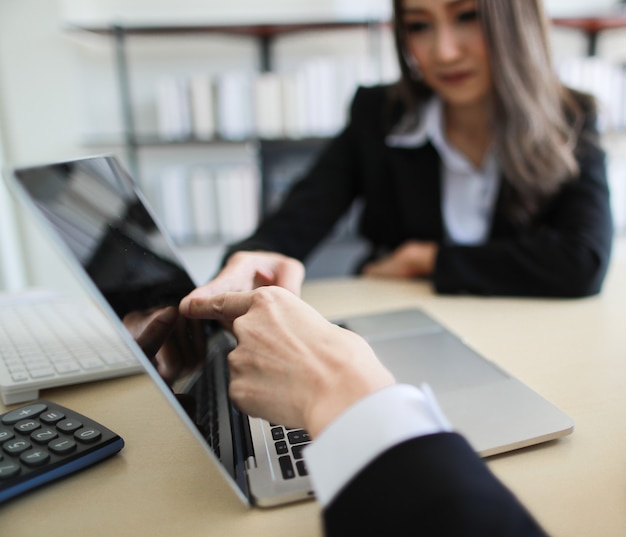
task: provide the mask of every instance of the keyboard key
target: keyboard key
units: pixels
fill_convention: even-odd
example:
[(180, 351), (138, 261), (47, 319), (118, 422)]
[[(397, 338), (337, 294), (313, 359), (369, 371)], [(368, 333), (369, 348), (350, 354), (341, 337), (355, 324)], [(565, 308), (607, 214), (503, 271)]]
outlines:
[(306, 467), (305, 461), (296, 461), (296, 466), (298, 473), (299, 476), (306, 476), (308, 475), (308, 471)]
[(287, 454), (289, 450), (288, 447), (287, 443), (284, 441), (280, 441), (275, 443), (275, 447), (277, 455), (282, 455)]
[(311, 441), (310, 434), (306, 431), (302, 429), (294, 431), (288, 433), (287, 436), (290, 444), (294, 445), (295, 444), (299, 444)]
[(282, 440), (285, 436), (284, 431), (282, 427), (275, 427), (271, 429), (272, 436), (275, 441), (280, 440)]
[(281, 469), (282, 475), (284, 479), (291, 479), (296, 477), (296, 476), (290, 456), (283, 456), (279, 458), (279, 462)]
[(299, 444), (301, 445), (297, 445), (292, 448), (292, 454), (294, 459), (299, 460), (303, 458), (303, 450), (306, 448), (307, 444)]

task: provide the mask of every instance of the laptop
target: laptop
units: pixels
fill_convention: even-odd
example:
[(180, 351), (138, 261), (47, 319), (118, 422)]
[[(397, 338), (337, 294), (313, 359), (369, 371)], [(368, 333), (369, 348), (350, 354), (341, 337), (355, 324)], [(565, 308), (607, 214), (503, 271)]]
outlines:
[[(228, 398), (228, 370), (226, 356), (236, 343), (232, 335), (214, 322), (177, 319), (184, 324), (171, 332), (173, 337), (155, 354), (154, 349), (147, 349), (140, 326), (148, 317), (172, 310), (186, 294), (198, 285), (190, 276), (167, 233), (163, 229), (131, 177), (113, 156), (98, 156), (14, 170), (10, 182), (22, 200), (43, 223), (84, 286), (90, 292), (168, 400), (243, 501), (258, 506), (274, 506), (314, 496), (301, 453), (309, 439), (305, 430), (290, 430), (240, 413)], [(474, 351), (441, 324), (419, 309), (406, 309), (334, 320), (366, 338), (399, 381), (418, 385), (428, 382), (454, 427), (466, 436), (476, 451), (484, 457), (558, 438), (573, 431), (573, 421), (548, 401)]]

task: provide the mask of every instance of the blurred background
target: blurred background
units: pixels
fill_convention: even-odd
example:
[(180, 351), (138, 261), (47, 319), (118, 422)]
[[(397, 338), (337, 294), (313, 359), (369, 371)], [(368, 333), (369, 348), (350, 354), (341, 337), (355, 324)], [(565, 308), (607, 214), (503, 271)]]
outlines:
[[(144, 191), (161, 220), (175, 238), (193, 275), (200, 283), (214, 274), (225, 244), (249, 233), (261, 215), (274, 208), (291, 181), (303, 171), (328, 138), (341, 128), (349, 100), (357, 85), (394, 81), (398, 73), (389, 26), (390, 0), (229, 0), (0, 0), (0, 156), (5, 174), (15, 167), (109, 152), (117, 155)], [(626, 224), (626, 13), (621, 2), (613, 0), (544, 0), (552, 22), (551, 37), (556, 71), (567, 84), (594, 93), (601, 103), (603, 140), (609, 153), (609, 171), (616, 228), (620, 234), (615, 255), (622, 255), (621, 243)], [(71, 292), (76, 285), (47, 239), (15, 203), (3, 182), (0, 186), (0, 290), (13, 290), (28, 286), (61, 287)], [(356, 207), (308, 263), (308, 278), (340, 275), (361, 246), (352, 235)]]

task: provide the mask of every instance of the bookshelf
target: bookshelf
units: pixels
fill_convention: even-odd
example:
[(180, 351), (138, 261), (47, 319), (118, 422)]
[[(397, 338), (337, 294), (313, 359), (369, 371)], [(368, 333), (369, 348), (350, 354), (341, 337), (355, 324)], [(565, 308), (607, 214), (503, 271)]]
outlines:
[[(131, 173), (145, 187), (149, 155), (177, 152), (173, 159), (186, 159), (190, 151), (209, 151), (240, 150), (249, 155), (257, 174), (258, 186), (257, 219), (276, 207), (290, 183), (304, 171), (328, 140), (343, 124), (345, 117), (337, 110), (326, 111), (325, 117), (333, 116), (335, 123), (318, 125), (322, 114), (314, 114), (318, 124), (273, 130), (271, 124), (264, 133), (254, 129), (223, 132), (214, 125), (199, 136), (193, 128), (168, 134), (161, 131), (147, 133), (137, 126), (137, 101), (133, 97), (133, 85), (137, 76), (137, 64), (129, 43), (146, 38), (158, 38), (163, 40), (221, 36), (252, 42), (256, 55), (253, 67), (246, 66), (252, 76), (270, 80), (276, 69), (275, 44), (282, 38), (357, 30), (366, 36), (366, 53), (370, 62), (369, 79), (344, 82), (349, 88), (342, 90), (346, 98), (351, 97), (358, 83), (378, 83), (382, 78), (381, 34), (389, 28), (387, 22), (375, 20), (327, 20), (270, 24), (116, 25), (98, 27), (72, 26), (66, 30), (79, 35), (94, 34), (110, 42), (114, 60), (113, 64), (122, 123), (122, 134), (119, 138), (97, 134), (91, 135), (85, 144), (92, 148), (113, 147), (122, 150)], [(223, 232), (224, 222), (216, 222), (211, 233), (211, 224), (205, 220), (204, 231), (194, 236), (185, 233), (183, 219), (193, 219), (193, 215), (183, 215), (180, 209), (170, 207), (181, 200), (171, 185), (185, 180), (173, 170), (166, 172), (168, 211), (165, 203), (157, 203), (155, 208), (180, 245), (198, 259), (198, 252), (209, 248), (218, 250), (226, 244), (248, 234)], [(337, 256), (337, 249), (345, 250), (348, 256), (360, 250), (354, 235), (356, 208), (338, 226), (328, 241), (328, 254), (324, 245), (314, 253), (309, 275), (327, 275)], [(308, 76), (329, 77), (327, 65), (316, 65)], [(218, 205), (223, 205), (228, 193), (215, 198)], [(148, 185), (148, 198), (152, 201), (160, 196), (149, 194), (154, 185)], [(326, 97), (318, 88), (318, 100)], [(214, 87), (212, 97), (214, 101), (218, 98)], [(255, 227), (256, 221), (251, 223), (249, 232)], [(249, 207), (241, 215), (251, 212)], [(231, 192), (230, 199), (237, 196)], [(225, 181), (216, 181), (223, 186)]]
[(616, 30), (626, 28), (626, 11), (621, 10), (612, 14), (597, 16), (565, 17), (556, 17), (552, 19), (553, 25), (582, 31), (585, 35), (587, 39), (587, 52), (588, 56), (595, 56), (597, 53), (597, 46), (598, 38), (602, 32), (609, 30)]
[[(151, 25), (113, 25), (106, 27), (72, 26), (67, 29), (71, 32), (85, 32), (111, 37), (115, 53), (115, 67), (124, 128), (124, 143), (130, 168), (137, 177), (141, 174), (137, 153), (141, 147), (167, 144), (199, 144), (233, 142), (228, 139), (221, 139), (218, 135), (210, 140), (194, 138), (190, 136), (180, 140), (164, 140), (157, 136), (142, 137), (137, 135), (131, 87), (132, 72), (129, 59), (127, 42), (130, 37), (150, 37), (159, 36), (172, 37), (205, 34), (250, 37), (256, 40), (258, 55), (258, 73), (270, 73), (273, 68), (272, 44), (279, 38), (286, 35), (307, 32), (344, 30), (354, 28), (366, 28), (371, 37), (372, 57), (377, 55), (375, 49), (379, 33), (386, 23), (382, 21), (314, 21), (298, 23), (256, 24), (183, 25), (179, 26)], [(258, 141), (258, 137), (253, 136), (240, 142)], [(101, 145), (101, 141), (92, 140), (90, 145)]]

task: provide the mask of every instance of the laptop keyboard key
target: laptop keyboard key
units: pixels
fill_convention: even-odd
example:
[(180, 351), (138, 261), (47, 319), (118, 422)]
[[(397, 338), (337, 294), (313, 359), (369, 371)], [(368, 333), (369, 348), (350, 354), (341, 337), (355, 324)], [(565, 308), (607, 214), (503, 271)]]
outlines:
[(302, 477), (308, 475), (308, 471), (306, 467), (305, 461), (301, 460), (296, 462), (296, 466), (298, 473), (298, 475)]
[(280, 427), (275, 427), (271, 429), (272, 436), (275, 441), (281, 440), (285, 437), (283, 428), (279, 426)]
[(289, 450), (286, 442), (284, 441), (280, 441), (275, 443), (275, 447), (277, 455), (283, 455), (287, 454)]
[(296, 477), (295, 471), (293, 465), (289, 456), (283, 456), (279, 458), (279, 462), (281, 469), (282, 475), (284, 479), (291, 479)]
[(308, 432), (302, 429), (294, 431), (288, 433), (287, 436), (290, 444), (294, 445), (299, 444), (310, 442), (311, 440), (310, 436)]

